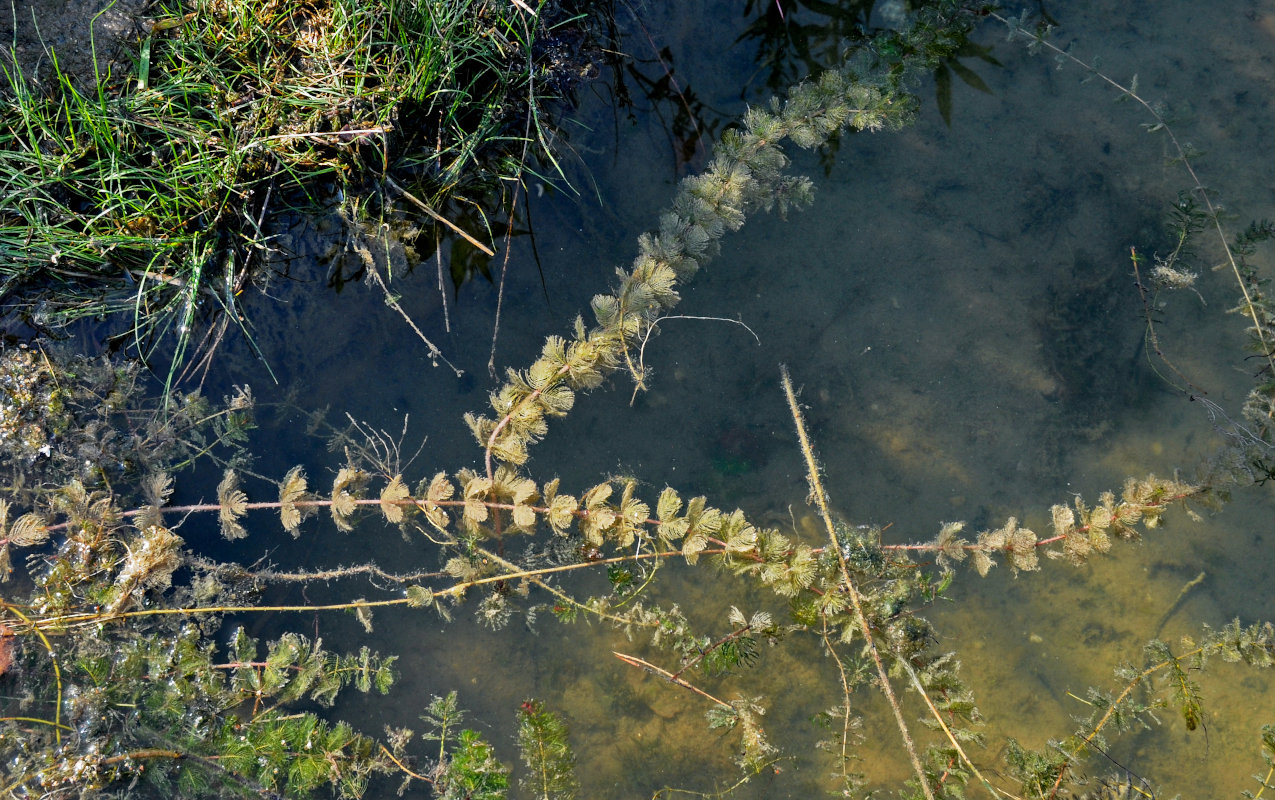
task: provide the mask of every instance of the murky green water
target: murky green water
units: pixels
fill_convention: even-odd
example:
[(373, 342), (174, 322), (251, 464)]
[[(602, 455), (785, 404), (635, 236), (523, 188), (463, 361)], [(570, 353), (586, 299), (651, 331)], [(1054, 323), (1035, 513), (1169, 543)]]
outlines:
[[(1189, 470), (1218, 444), (1201, 404), (1188, 402), (1155, 376), (1142, 350), (1143, 308), (1130, 274), (1129, 246), (1149, 254), (1172, 246), (1162, 223), (1172, 201), (1191, 184), (1137, 110), (1077, 71), (1029, 54), (990, 21), (976, 36), (1003, 66), (966, 60), (991, 88), (985, 95), (955, 80), (951, 127), (940, 120), (928, 85), (919, 122), (903, 132), (849, 137), (826, 178), (812, 155), (796, 155), (797, 166), (817, 178), (817, 205), (785, 221), (761, 215), (725, 241), (722, 255), (686, 289), (679, 313), (739, 318), (762, 340), (729, 323), (671, 319), (645, 350), (652, 388), (629, 407), (631, 387), (622, 379), (591, 395), (535, 449), (529, 471), (579, 492), (607, 473), (635, 475), (655, 494), (666, 484), (769, 523), (796, 522), (814, 542), (800, 457), (778, 384), (780, 362), (788, 365), (802, 392), (835, 505), (850, 520), (887, 525), (892, 542), (931, 540), (943, 520), (965, 519), (975, 533), (1014, 514), (1044, 535), (1049, 505), (1119, 487), (1126, 476)], [(1012, 577), (1004, 567), (985, 580), (962, 570), (950, 604), (934, 611), (945, 645), (958, 651), (989, 724), (983, 763), (995, 769), (1007, 734), (1033, 747), (1069, 733), (1086, 686), (1113, 686), (1111, 667), (1133, 661), (1186, 581), (1207, 573), (1163, 629), (1165, 637), (1195, 632), (1200, 624), (1275, 617), (1269, 586), (1272, 496), (1265, 486), (1246, 490), (1220, 514), (1194, 525), (1175, 511), (1168, 528), (1080, 569), (1049, 561), (1040, 572)], [(342, 709), (372, 732), (386, 724), (414, 726), (430, 695), (453, 689), (509, 759), (516, 704), (533, 695), (564, 715), (571, 729), (586, 797), (647, 797), (666, 784), (705, 791), (733, 782), (729, 745), (706, 730), (700, 700), (614, 660), (611, 649), (651, 655), (606, 627), (539, 621), (535, 632), (482, 630), (464, 610), (446, 627), (430, 613), (380, 613), (370, 644), (401, 655), (402, 680), (390, 698), (351, 701)], [(323, 269), (300, 262), (273, 290), (279, 305), (255, 311), (262, 345), (275, 371), (306, 407), (328, 406), (397, 435), (407, 414), (409, 453), (426, 436), (411, 476), (476, 465), (481, 456), (459, 417), (485, 407), (495, 288), (468, 286), (446, 333), (430, 262), (398, 282), (406, 311), (468, 376), (430, 366), (424, 347), (374, 290), (351, 286), (334, 302), (314, 291)], [(1268, 151), (1273, 129), (1275, 2), (1050, 4), (1075, 52), (1174, 108), (1178, 134), (1205, 152), (1201, 175), (1241, 221), (1275, 215)], [(537, 243), (551, 304), (544, 302), (528, 239), (514, 241), (495, 356), (498, 367), (528, 365), (547, 333), (560, 332), (634, 253), (634, 241), (672, 196), (676, 178), (668, 137), (653, 114), (614, 126), (609, 105), (585, 91), (582, 128), (571, 133), (580, 198), (551, 192), (532, 201)], [(1258, 727), (1275, 719), (1270, 677), (1219, 664), (1203, 679), (1208, 728), (1189, 735), (1169, 711), (1161, 728), (1122, 740), (1112, 756), (1172, 796), (1236, 796), (1259, 766)], [(829, 766), (811, 754), (810, 715), (837, 701), (834, 667), (813, 641), (794, 640), (765, 653), (757, 670), (704, 688), (769, 695), (768, 731), (796, 760), (740, 790), (749, 797), (807, 797), (821, 789)], [(1164, 311), (1160, 339), (1176, 365), (1234, 416), (1254, 368), (1242, 355), (1233, 280), (1221, 271), (1201, 275), (1199, 295), (1177, 294)], [(730, 115), (743, 110), (739, 88), (753, 75), (752, 50), (732, 43), (746, 23), (734, 2), (643, 9), (650, 37), (676, 54), (677, 75), (708, 104)], [(430, 548), (375, 529), (342, 535), (314, 521), (299, 546), (284, 542), (273, 557), (316, 565), (373, 560), (396, 568), (437, 566)], [(668, 570), (663, 591), (708, 624), (730, 607), (777, 603), (726, 577), (680, 568)], [(868, 723), (862, 770), (892, 788), (908, 775), (897, 732), (877, 697), (860, 695)], [(316, 476), (338, 465), (296, 429), (277, 434), (270, 472), (300, 461)], [(312, 623), (329, 643), (362, 639), (352, 622), (324, 617)], [(245, 364), (230, 379), (270, 392), (254, 366)], [(643, 33), (628, 39), (635, 54), (648, 59)], [(1202, 261), (1218, 255), (1202, 236)]]

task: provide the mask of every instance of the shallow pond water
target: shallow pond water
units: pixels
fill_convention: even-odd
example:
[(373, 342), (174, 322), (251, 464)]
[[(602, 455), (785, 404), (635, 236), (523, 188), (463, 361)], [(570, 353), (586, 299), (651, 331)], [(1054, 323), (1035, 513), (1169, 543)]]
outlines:
[[(944, 520), (966, 519), (973, 534), (1015, 516), (1045, 536), (1049, 505), (1118, 489), (1126, 477), (1190, 471), (1220, 444), (1204, 407), (1173, 391), (1144, 352), (1145, 312), (1131, 275), (1130, 245), (1149, 256), (1173, 246), (1164, 223), (1173, 201), (1192, 184), (1146, 116), (1078, 69), (1029, 52), (990, 19), (974, 36), (1000, 62), (965, 61), (988, 85), (985, 93), (953, 80), (951, 125), (941, 120), (928, 84), (918, 122), (902, 132), (847, 136), (826, 176), (816, 155), (795, 153), (795, 169), (815, 177), (816, 203), (785, 221), (761, 213), (724, 241), (722, 255), (687, 286), (677, 313), (738, 321), (667, 320), (645, 350), (650, 390), (635, 397), (623, 376), (588, 396), (535, 447), (528, 471), (579, 493), (605, 475), (633, 475), (654, 498), (665, 484), (770, 524), (793, 526), (817, 543), (801, 460), (778, 382), (782, 362), (800, 387), (833, 503), (847, 520), (884, 525), (890, 542), (930, 541)], [(1114, 687), (1113, 666), (1135, 662), (1188, 581), (1206, 574), (1162, 625), (1165, 638), (1197, 632), (1201, 623), (1270, 619), (1270, 488), (1252, 487), (1200, 524), (1173, 510), (1168, 527), (1078, 569), (1049, 560), (1040, 572), (1014, 576), (1003, 566), (984, 580), (962, 567), (949, 603), (933, 610), (943, 645), (957, 651), (987, 721), (988, 748), (975, 758), (995, 772), (1006, 735), (1033, 747), (1070, 733), (1087, 686)], [(517, 703), (533, 695), (566, 718), (586, 797), (645, 797), (668, 785), (706, 792), (732, 784), (731, 743), (707, 731), (699, 699), (613, 659), (613, 649), (659, 657), (602, 625), (538, 623), (486, 631), (461, 607), (446, 626), (430, 612), (384, 611), (368, 637), (351, 621), (322, 617), (303, 625), (329, 642), (363, 642), (400, 656), (402, 679), (389, 698), (347, 699), (340, 712), (372, 733), (387, 725), (415, 725), (430, 696), (452, 690), (510, 761)], [(405, 311), (466, 375), (431, 365), (425, 348), (377, 290), (351, 285), (338, 297), (323, 296), (324, 266), (300, 259), (250, 314), (259, 345), (281, 383), (275, 390), (251, 360), (226, 358), (213, 381), (253, 384), (260, 397), (351, 416), (397, 437), (406, 416), (405, 454), (426, 442), (408, 471), (411, 478), (478, 465), (482, 455), (459, 417), (485, 409), (496, 287), (467, 285), (446, 329), (430, 262), (395, 280)], [(1206, 153), (1197, 168), (1241, 224), (1275, 214), (1267, 151), (1275, 120), (1275, 1), (1226, 0), (1208, 4), (1064, 2), (1050, 5), (1074, 53), (1171, 107), (1178, 135)], [(599, 85), (585, 92), (570, 143), (577, 195), (552, 188), (531, 198), (539, 265), (526, 236), (513, 240), (494, 360), (498, 370), (529, 365), (547, 334), (562, 332), (635, 252), (635, 241), (673, 196), (679, 168), (657, 114), (618, 122)], [(1121, 739), (1111, 757), (1171, 796), (1236, 796), (1260, 767), (1258, 730), (1275, 707), (1269, 676), (1219, 664), (1205, 677), (1206, 729), (1188, 734), (1170, 709), (1159, 728)], [(704, 685), (724, 693), (767, 694), (767, 729), (794, 760), (738, 789), (742, 797), (806, 797), (823, 790), (830, 766), (815, 755), (809, 717), (838, 701), (834, 667), (812, 640), (766, 650), (754, 671)], [(1232, 276), (1203, 270), (1197, 293), (1176, 293), (1158, 315), (1160, 340), (1173, 363), (1227, 413), (1236, 416), (1255, 367), (1244, 358)], [(645, 32), (676, 55), (676, 74), (727, 118), (744, 111), (739, 88), (755, 78), (754, 51), (735, 41), (748, 22), (735, 2), (643, 7)], [(402, 569), (438, 567), (430, 547), (374, 525), (342, 535), (321, 519), (297, 543), (262, 539), (275, 561), (315, 566), (367, 561)], [(659, 591), (708, 624), (723, 624), (727, 608), (782, 605), (723, 575), (672, 566)], [(274, 475), (302, 462), (321, 485), (340, 462), (305, 436), (300, 413), (259, 434), (259, 470)], [(909, 776), (896, 731), (880, 700), (864, 692), (855, 698), (869, 717), (861, 769), (886, 788)], [(1219, 250), (1201, 234), (1200, 262), (1211, 265)], [(634, 30), (629, 40), (640, 58), (647, 34)], [(1091, 762), (1088, 773), (1106, 775), (1115, 765)]]

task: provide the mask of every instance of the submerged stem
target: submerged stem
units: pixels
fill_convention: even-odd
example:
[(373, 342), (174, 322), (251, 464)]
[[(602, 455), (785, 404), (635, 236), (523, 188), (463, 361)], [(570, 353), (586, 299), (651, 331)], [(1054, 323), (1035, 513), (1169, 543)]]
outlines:
[(823, 519), (832, 549), (836, 553), (842, 578), (868, 649), (874, 662), (882, 690), (891, 707), (914, 771), (927, 800), (934, 800), (934, 796), (917, 753), (865, 614), (862, 607), (861, 597), (850, 575), (844, 552), (838, 544), (826, 495), (819, 476), (819, 471), (812, 445), (808, 436), (787, 368), (781, 364), (782, 383), (791, 414), (797, 430), (801, 450), (806, 462), (807, 475), (820, 517)]

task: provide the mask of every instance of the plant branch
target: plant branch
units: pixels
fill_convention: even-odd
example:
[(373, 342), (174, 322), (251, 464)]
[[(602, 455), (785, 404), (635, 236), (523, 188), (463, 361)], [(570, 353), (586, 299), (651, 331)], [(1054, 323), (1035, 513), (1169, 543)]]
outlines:
[(1208, 191), (1195, 170), (1186, 148), (1181, 144), (1172, 128), (1155, 107), (1136, 92), (1136, 77), (1130, 86), (1123, 85), (1095, 67), (1045, 39), (1043, 35), (1030, 33), (1024, 30), (1017, 24), (994, 12), (989, 12), (989, 16), (1005, 25), (1013, 32), (1029, 37), (1036, 43), (1100, 79), (1121, 94), (1139, 104), (1156, 123), (1150, 130), (1165, 132), (1180, 162), (1194, 184), (1193, 189), (1207, 208), (1209, 221), (1216, 232), (1226, 258), (1243, 296), (1245, 313), (1252, 321), (1255, 335), (1272, 374), (1275, 375), (1275, 348), (1267, 340), (1264, 327), (1234, 254), (1221, 225), (1221, 210), (1213, 203)]
[(801, 450), (806, 462), (807, 474), (813, 497), (829, 538), (830, 545), (837, 555), (840, 572), (866, 644), (876, 667), (882, 690), (890, 705), (921, 789), (928, 800), (934, 800), (934, 796), (890, 682), (888, 674), (864, 612), (859, 593), (850, 575), (845, 556), (837, 541), (827, 497), (822, 484), (813, 448), (808, 436), (787, 368), (781, 365), (782, 384), (792, 417), (797, 430)]
[(613, 651), (613, 655), (622, 661), (632, 666), (638, 667), (657, 676), (664, 678), (670, 682), (689, 690), (727, 709), (734, 709), (730, 704), (717, 698), (670, 672), (637, 657)]

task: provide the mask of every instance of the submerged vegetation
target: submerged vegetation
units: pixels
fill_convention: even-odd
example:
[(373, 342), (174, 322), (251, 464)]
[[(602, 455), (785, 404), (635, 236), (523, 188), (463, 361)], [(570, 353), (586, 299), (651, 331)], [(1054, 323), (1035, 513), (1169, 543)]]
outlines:
[[(851, 524), (835, 515), (805, 416), (787, 369), (780, 375), (819, 525), (817, 534), (765, 524), (669, 486), (658, 491), (626, 477), (571, 488), (528, 469), (529, 451), (580, 398), (621, 371), (644, 386), (640, 347), (687, 281), (718, 252), (719, 241), (759, 209), (785, 214), (812, 201), (812, 182), (790, 174), (783, 144), (819, 148), (844, 129), (878, 131), (906, 126), (917, 108), (916, 80), (961, 52), (970, 29), (988, 10), (943, 2), (915, 13), (908, 29), (862, 45), (842, 64), (758, 107), (722, 135), (703, 173), (686, 178), (612, 291), (597, 294), (567, 336), (548, 335), (537, 359), (491, 394), (491, 412), (465, 418), (483, 454), (479, 468), (409, 470), (394, 442), (360, 428), (337, 439), (346, 459), (322, 491), (296, 466), (261, 500), (246, 458), (216, 444), (244, 444), (252, 397), (243, 390), (216, 411), (193, 395), (144, 412), (133, 395), (130, 368), (59, 355), (41, 345), (5, 351), (3, 453), (17, 469), (44, 469), (0, 500), (0, 540), (26, 559), (0, 604), (0, 675), (8, 699), (0, 723), (3, 787), (9, 795), (62, 797), (144, 791), (160, 796), (308, 796), (329, 787), (340, 797), (362, 797), (377, 776), (445, 798), (537, 797), (577, 798), (589, 757), (573, 748), (570, 722), (538, 698), (509, 710), (509, 739), (516, 740), (522, 767), (502, 764), (499, 743), (467, 725), (456, 692), (419, 701), (422, 728), (359, 732), (329, 711), (346, 690), (391, 692), (399, 678), (396, 656), (361, 647), (344, 651), (296, 631), (256, 634), (245, 620), (338, 610), (370, 628), (375, 611), (402, 606), (445, 619), (466, 603), (492, 628), (542, 616), (605, 623), (651, 645), (641, 654), (615, 652), (615, 657), (704, 708), (704, 738), (723, 732), (744, 783), (797, 762), (831, 774), (823, 786), (836, 797), (873, 793), (856, 755), (868, 692), (874, 692), (912, 775), (901, 797), (1154, 796), (1158, 789), (1130, 772), (1087, 786), (1083, 764), (1119, 737), (1175, 716), (1187, 732), (1203, 727), (1208, 706), (1198, 680), (1216, 658), (1263, 668), (1275, 665), (1275, 629), (1270, 622), (1234, 622), (1176, 643), (1148, 641), (1141, 666), (1117, 665), (1115, 687), (1089, 690), (1090, 715), (1039, 751), (1009, 740), (998, 763), (971, 688), (925, 613), (969, 567), (982, 576), (999, 564), (1034, 581), (1045, 556), (1078, 565), (1222, 500), (1237, 486), (1267, 480), (1275, 444), (1275, 309), (1251, 257), (1275, 227), (1258, 222), (1235, 236), (1196, 174), (1194, 160), (1161, 114), (1137, 93), (1050, 44), (1048, 30), (992, 15), (1017, 38), (1078, 63), (1146, 110), (1187, 170), (1190, 201), (1178, 205), (1178, 247), (1153, 261), (1133, 252), (1136, 289), (1146, 306), (1147, 351), (1171, 382), (1178, 373), (1159, 346), (1156, 294), (1192, 284), (1191, 242), (1212, 233), (1225, 259), (1260, 367), (1234, 433), (1195, 477), (1131, 476), (1119, 490), (1053, 504), (1047, 536), (1008, 516), (967, 537), (964, 522), (945, 522), (927, 543), (894, 542), (880, 526)], [(398, 529), (441, 568), (393, 572), (376, 563), (298, 571), (212, 560), (189, 549), (178, 531), (212, 519), (228, 541), (261, 536), (271, 517), (293, 538), (314, 527), (343, 532)], [(715, 688), (761, 660), (761, 647), (805, 640), (823, 651), (826, 692), (772, 697)], [(676, 559), (738, 600), (719, 621), (669, 601), (656, 590)], [(766, 715), (779, 703), (793, 705), (824, 732), (819, 753), (785, 752), (767, 732)], [(205, 455), (217, 461), (216, 501), (175, 503), (173, 473)], [(377, 595), (327, 603), (289, 600), (283, 589), (364, 579)], [(1274, 722), (1254, 734), (1255, 754), (1275, 766)]]

